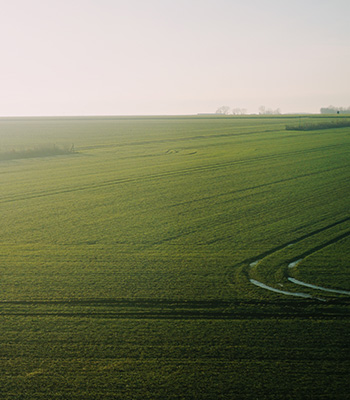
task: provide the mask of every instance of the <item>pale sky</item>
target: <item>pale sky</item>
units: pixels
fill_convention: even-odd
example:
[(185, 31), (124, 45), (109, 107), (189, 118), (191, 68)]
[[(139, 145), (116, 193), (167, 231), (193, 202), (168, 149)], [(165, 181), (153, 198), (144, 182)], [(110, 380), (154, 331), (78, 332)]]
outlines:
[(133, 115), (190, 114), (213, 112), (222, 105), (243, 108), (252, 113), (257, 113), (260, 106), (274, 109), (279, 107), (283, 113), (296, 112), (318, 112), (322, 106), (350, 106), (350, 0), (344, 0), (74, 0), (0, 0), (0, 116), (53, 115)]

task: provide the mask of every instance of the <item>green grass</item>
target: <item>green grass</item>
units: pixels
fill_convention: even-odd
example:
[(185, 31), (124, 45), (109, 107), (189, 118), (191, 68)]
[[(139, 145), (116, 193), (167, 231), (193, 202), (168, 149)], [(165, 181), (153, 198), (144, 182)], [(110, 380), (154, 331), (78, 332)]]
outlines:
[(332, 245), (328, 246), (305, 259), (296, 269), (294, 275), (299, 279), (306, 282), (311, 282), (317, 285), (327, 287), (338, 289), (344, 289), (350, 291), (350, 282), (348, 272), (349, 268), (350, 250), (349, 236), (343, 239), (338, 241)]
[[(54, 142), (63, 147), (73, 144), (77, 153), (36, 158), (5, 160), (0, 162), (1, 251), (0, 256), (0, 365), (1, 370), (0, 391), (4, 399), (115, 399), (176, 398), (221, 399), (231, 398), (264, 399), (346, 399), (349, 391), (349, 296), (297, 287), (287, 280), (288, 276), (319, 285), (349, 290), (349, 178), (350, 128), (308, 131), (285, 131), (285, 125), (298, 120), (299, 116), (253, 117), (204, 117), (37, 118), (0, 120), (0, 149), (28, 149)], [(299, 299), (267, 291), (251, 284), (249, 279), (255, 279), (277, 288), (283, 284), (286, 290), (313, 293), (314, 299)], [(304, 260), (293, 269), (288, 269), (288, 263), (300, 257)], [(328, 122), (328, 118), (307, 116), (313, 123)], [(260, 263), (252, 267), (248, 265), (259, 259)]]
[(349, 337), (343, 337), (344, 331), (349, 329), (349, 321), (305, 320), (277, 320), (272, 319), (219, 321), (213, 320), (132, 320), (80, 317), (53, 318), (47, 317), (33, 319), (29, 325), (22, 317), (13, 317), (13, 321), (2, 324), (2, 358), (0, 384), (7, 394), (16, 398), (58, 399), (63, 398), (81, 399), (88, 398), (114, 399), (133, 398), (202, 398), (206, 399), (221, 398), (274, 398), (278, 399), (331, 398), (336, 392), (339, 398), (346, 398), (349, 386), (346, 378), (350, 364), (346, 354), (349, 350)]
[(286, 125), (286, 130), (308, 131), (312, 130), (331, 129), (339, 128), (350, 127), (350, 120), (348, 119), (340, 118), (334, 119), (329, 119), (328, 120), (315, 123), (311, 122), (305, 122), (304, 120), (302, 124), (300, 118), (299, 124), (292, 124)]

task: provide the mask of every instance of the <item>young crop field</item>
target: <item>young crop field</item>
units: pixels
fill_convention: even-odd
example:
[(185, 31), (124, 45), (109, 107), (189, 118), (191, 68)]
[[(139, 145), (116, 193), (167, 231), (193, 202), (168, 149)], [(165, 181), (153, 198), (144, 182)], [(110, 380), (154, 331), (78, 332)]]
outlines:
[[(0, 399), (347, 399), (350, 392), (350, 164), (350, 126), (331, 128), (343, 116), (281, 116), (247, 117), (188, 116), (168, 117), (0, 118), (0, 388)], [(286, 130), (287, 125), (310, 124), (321, 129), (303, 130)]]

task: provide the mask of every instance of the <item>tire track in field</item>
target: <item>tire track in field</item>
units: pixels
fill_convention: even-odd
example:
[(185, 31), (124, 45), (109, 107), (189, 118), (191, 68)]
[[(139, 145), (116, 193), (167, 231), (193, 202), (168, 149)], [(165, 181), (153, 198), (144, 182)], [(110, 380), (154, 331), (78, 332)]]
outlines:
[[(257, 266), (264, 258), (277, 252), (278, 251), (285, 249), (308, 238), (312, 237), (320, 233), (350, 220), (350, 216), (346, 218), (311, 232), (296, 239), (291, 243), (289, 243), (278, 246), (271, 250), (261, 254), (253, 259), (245, 260), (245, 263), (249, 263), (250, 269)], [(299, 254), (286, 262), (289, 263), (289, 268), (293, 268), (306, 257), (340, 241), (350, 236), (350, 229), (344, 233), (333, 238), (319, 245), (313, 247)], [(250, 271), (246, 269), (244, 272), (251, 283), (264, 289), (286, 295), (308, 298), (314, 298), (325, 302), (326, 300), (315, 297), (307, 293), (303, 293), (291, 292), (275, 288), (265, 284), (250, 277)], [(321, 291), (347, 295), (350, 295), (350, 291), (328, 288), (319, 286), (296, 280), (287, 276), (288, 281), (297, 285), (302, 286)]]
[(247, 264), (252, 264), (258, 261), (259, 262), (266, 257), (291, 245), (294, 244), (298, 243), (319, 233), (323, 232), (336, 226), (344, 223), (350, 221), (350, 217), (346, 217), (342, 219), (326, 226), (322, 228), (317, 229), (307, 234), (303, 235), (296, 239), (294, 239), (292, 243), (283, 244), (275, 247), (265, 252), (261, 253), (255, 257), (253, 258), (249, 258), (243, 261), (242, 263)]
[[(108, 180), (103, 182), (87, 184), (79, 187), (62, 188), (62, 189), (36, 193), (25, 195), (17, 195), (10, 197), (1, 199), (0, 204), (8, 203), (18, 201), (34, 199), (44, 197), (89, 190), (95, 190), (100, 188), (113, 186), (121, 184), (174, 177), (214, 170), (223, 169), (235, 165), (243, 165), (251, 163), (282, 158), (289, 156), (293, 157), (297, 154), (306, 154), (324, 150), (325, 149), (341, 146), (339, 145), (332, 145), (306, 150), (281, 153), (277, 155), (269, 155), (257, 157), (249, 157), (245, 159), (231, 161), (214, 164), (187, 168), (176, 171), (170, 171), (162, 173), (155, 173), (143, 176), (139, 176), (131, 178), (123, 178)], [(254, 190), (254, 189), (305, 177), (345, 168), (347, 166), (340, 166), (332, 168), (300, 175), (259, 185), (244, 189), (238, 190), (241, 191)]]
[(296, 262), (300, 260), (300, 261), (307, 256), (308, 256), (329, 246), (336, 243), (341, 240), (349, 236), (350, 236), (350, 231), (348, 231), (344, 233), (320, 245), (314, 247), (298, 255), (298, 257), (293, 257), (293, 259), (286, 262), (292, 263)]
[(346, 295), (350, 295), (350, 291), (344, 290), (333, 289), (327, 288), (320, 286), (315, 285), (306, 283), (307, 282), (300, 281), (294, 278), (289, 277), (288, 280), (293, 283), (298, 285), (314, 289), (332, 293), (342, 294)]
[[(275, 129), (257, 130), (248, 131), (244, 132), (232, 132), (224, 133), (224, 131), (230, 130), (231, 132), (232, 127), (226, 127), (219, 130), (223, 133), (195, 135), (188, 137), (169, 138), (149, 140), (145, 140), (137, 142), (131, 142), (117, 143), (109, 145), (89, 145), (81, 147), (82, 150), (85, 150), (99, 148), (109, 148), (113, 147), (116, 148), (130, 146), (142, 146), (152, 144), (167, 143), (186, 142), (189, 140), (198, 140), (218, 138), (233, 138), (237, 137), (255, 135), (259, 135), (267, 133), (275, 133), (285, 129), (285, 123), (279, 123), (275, 125)], [(284, 137), (296, 136), (300, 136), (304, 131), (289, 131), (285, 133)], [(308, 131), (308, 135), (317, 135), (329, 133), (330, 132), (320, 131)], [(197, 130), (198, 133), (202, 131), (206, 132), (208, 130), (206, 128)], [(250, 126), (251, 129), (255, 128), (255, 126)]]
[[(151, 140), (147, 140), (131, 142), (115, 143), (110, 145), (106, 144), (98, 145), (88, 145), (79, 148), (82, 150), (86, 150), (100, 148), (117, 148), (131, 146), (142, 146), (151, 144), (151, 145), (155, 144), (166, 143), (186, 142), (189, 140), (202, 140), (215, 138), (248, 136), (251, 135), (278, 132), (282, 129), (277, 128), (275, 129), (269, 129), (261, 131), (253, 131), (230, 133), (223, 133), (211, 134), (205, 135), (205, 134), (187, 137), (187, 136), (175, 138), (168, 138)], [(229, 127), (224, 130), (230, 129)]]
[(321, 309), (308, 311), (306, 307), (300, 307), (300, 305), (309, 305), (305, 300), (301, 300), (296, 304), (277, 300), (264, 300), (228, 301), (216, 299), (212, 300), (199, 300), (145, 299), (116, 299), (110, 298), (106, 299), (37, 300), (9, 301), (0, 301), (0, 318), (11, 316), (33, 318), (78, 318), (101, 319), (155, 319), (160, 320), (164, 319), (183, 320), (227, 320), (279, 318), (288, 319), (296, 317), (301, 318), (319, 317), (325, 319), (349, 319), (350, 315), (337, 309), (325, 311)]
[[(101, 188), (114, 186), (120, 184), (126, 184), (136, 182), (180, 176), (195, 172), (201, 172), (205, 170), (211, 170), (208, 168), (194, 171), (188, 171), (186, 170), (161, 174), (154, 174), (142, 177), (128, 178), (123, 178), (115, 180), (107, 181), (97, 184), (89, 184), (79, 187), (36, 193), (26, 196), (6, 198), (0, 201), (0, 204), (9, 203), (13, 202), (40, 198), (52, 196), (89, 190), (97, 190)], [(341, 169), (348, 168), (344, 166), (329, 169), (298, 175), (288, 178), (278, 180), (258, 185), (251, 186), (246, 188), (231, 191), (218, 195), (208, 196), (197, 200), (193, 200), (179, 203), (169, 206), (170, 208), (187, 204), (198, 201), (207, 200), (233, 194), (245, 192), (271, 186), (311, 176), (314, 176)]]
[(239, 193), (241, 193), (253, 190), (264, 188), (278, 184), (284, 183), (295, 180), (307, 177), (318, 175), (325, 173), (332, 172), (339, 169), (348, 168), (344, 166), (339, 167), (335, 167), (331, 169), (321, 170), (322, 171), (313, 172), (297, 175), (291, 177), (269, 182), (240, 189), (235, 190), (231, 190), (226, 192), (214, 195), (206, 196), (197, 199), (186, 201), (180, 202), (166, 207), (170, 208), (187, 205), (199, 202), (213, 199), (217, 199), (223, 197)]

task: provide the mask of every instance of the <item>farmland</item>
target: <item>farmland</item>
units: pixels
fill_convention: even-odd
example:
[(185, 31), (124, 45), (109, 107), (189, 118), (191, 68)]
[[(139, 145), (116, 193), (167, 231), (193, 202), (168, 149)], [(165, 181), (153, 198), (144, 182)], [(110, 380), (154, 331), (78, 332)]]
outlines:
[[(0, 242), (0, 390), (3, 399), (193, 399), (306, 399), (346, 399), (350, 390), (350, 275), (350, 237), (349, 189), (350, 127), (323, 128), (342, 116), (302, 116), (302, 123), (323, 126), (318, 130), (286, 130), (286, 125), (300, 125), (300, 116), (248, 117), (187, 116), (181, 117), (4, 118), (0, 120), (0, 165), (0, 199), (1, 219)], [(71, 149), (75, 151), (62, 154), (44, 153), (47, 148)], [(317, 289), (296, 284), (289, 278), (316, 285)]]

